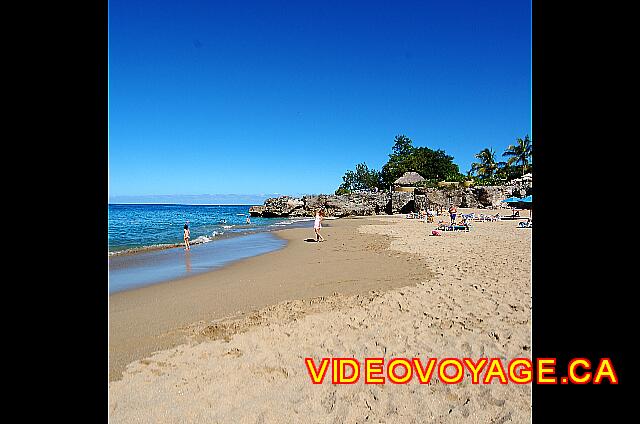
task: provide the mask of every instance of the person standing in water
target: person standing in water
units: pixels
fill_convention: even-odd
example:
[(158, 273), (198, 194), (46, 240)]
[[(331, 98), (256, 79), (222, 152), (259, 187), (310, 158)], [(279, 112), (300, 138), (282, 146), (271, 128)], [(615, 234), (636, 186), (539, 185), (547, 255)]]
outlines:
[(190, 231), (187, 223), (186, 225), (185, 223), (184, 228), (183, 236), (185, 243), (185, 250), (190, 250), (190, 246), (189, 242), (190, 238)]
[(324, 215), (322, 211), (321, 210), (317, 210), (316, 212), (314, 224), (314, 229), (316, 236), (316, 242), (320, 242), (324, 241), (324, 238), (320, 235), (321, 223), (322, 220)]

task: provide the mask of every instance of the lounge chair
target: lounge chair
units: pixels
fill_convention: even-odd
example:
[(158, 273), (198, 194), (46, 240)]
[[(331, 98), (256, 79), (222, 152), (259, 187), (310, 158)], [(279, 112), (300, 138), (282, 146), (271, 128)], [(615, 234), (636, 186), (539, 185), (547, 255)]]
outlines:
[(509, 216), (503, 216), (502, 215), (501, 220), (516, 220), (523, 219), (518, 215), (511, 215)]
[(445, 224), (441, 223), (436, 229), (436, 230), (443, 231), (462, 231), (469, 232), (471, 227), (467, 224), (468, 225), (462, 225), (454, 224), (456, 225)]
[(450, 225), (440, 222), (436, 228), (436, 230), (445, 231), (447, 231), (447, 227)]

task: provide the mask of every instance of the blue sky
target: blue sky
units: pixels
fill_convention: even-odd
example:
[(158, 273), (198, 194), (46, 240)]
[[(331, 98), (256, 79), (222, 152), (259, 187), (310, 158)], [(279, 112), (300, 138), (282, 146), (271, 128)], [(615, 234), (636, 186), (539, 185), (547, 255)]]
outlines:
[(466, 173), (475, 153), (488, 146), (500, 153), (517, 138), (531, 133), (531, 5), (529, 1), (203, 1), (110, 0), (109, 5), (109, 179), (111, 195), (242, 193), (280, 193), (293, 194), (332, 193), (338, 186), (345, 171), (362, 161), (379, 170), (388, 158), (395, 134), (406, 134), (416, 145), (445, 150)]

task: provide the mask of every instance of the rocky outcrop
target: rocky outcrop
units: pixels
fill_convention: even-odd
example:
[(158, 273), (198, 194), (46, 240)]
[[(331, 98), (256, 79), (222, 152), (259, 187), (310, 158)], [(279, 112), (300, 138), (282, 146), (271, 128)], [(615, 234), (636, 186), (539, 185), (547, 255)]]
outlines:
[(416, 209), (438, 209), (447, 208), (451, 205), (466, 208), (476, 208), (499, 207), (502, 200), (511, 195), (509, 189), (505, 187), (462, 187), (460, 188), (447, 188), (443, 189), (429, 188), (420, 190), (416, 190)]
[(507, 186), (506, 186), (510, 191), (510, 195), (517, 197), (524, 197), (528, 195), (532, 194), (532, 183), (529, 179), (529, 181), (522, 181), (514, 182)]
[(270, 198), (265, 200), (264, 204), (264, 208), (260, 216), (265, 217), (274, 217), (291, 216), (294, 211), (303, 207), (304, 203), (299, 199), (287, 196), (283, 196), (276, 198)]
[(264, 212), (265, 206), (261, 205), (257, 206), (252, 206), (249, 208), (249, 212), (250, 216), (254, 217), (258, 217), (262, 216), (263, 212)]
[(355, 193), (346, 195), (313, 195), (296, 198), (285, 196), (267, 199), (263, 206), (252, 206), (249, 211), (252, 216), (273, 217), (289, 217), (314, 216), (317, 210), (322, 209), (327, 216), (341, 217), (355, 215), (359, 216), (391, 213), (389, 193)]
[[(410, 213), (416, 211), (415, 204), (415, 197), (413, 192), (391, 192), (391, 200), (390, 204), (387, 209), (387, 213), (395, 214), (402, 213)], [(418, 211), (421, 209), (417, 209)]]
[(503, 186), (447, 187), (443, 188), (418, 188), (413, 192), (385, 192), (355, 193), (344, 195), (313, 195), (297, 198), (286, 196), (266, 199), (263, 206), (252, 206), (249, 210), (250, 216), (275, 217), (289, 217), (314, 216), (316, 211), (320, 209), (324, 210), (326, 216), (333, 216), (337, 217), (418, 212), (423, 209), (447, 209), (451, 204), (465, 208), (492, 208), (506, 206), (500, 202), (510, 196), (523, 196), (531, 194), (531, 181)]
[(327, 215), (341, 217), (353, 215), (361, 216), (387, 213), (388, 195), (385, 193), (355, 193), (346, 195), (308, 196), (302, 197), (305, 204), (305, 209), (313, 215), (317, 209), (324, 209)]
[(531, 194), (531, 184), (514, 186), (513, 185), (499, 186), (484, 186), (449, 188), (437, 188), (417, 189), (415, 192), (415, 200), (416, 210), (425, 209), (447, 208), (451, 205), (466, 208), (487, 208), (506, 207), (500, 202), (508, 197), (514, 196), (519, 197)]

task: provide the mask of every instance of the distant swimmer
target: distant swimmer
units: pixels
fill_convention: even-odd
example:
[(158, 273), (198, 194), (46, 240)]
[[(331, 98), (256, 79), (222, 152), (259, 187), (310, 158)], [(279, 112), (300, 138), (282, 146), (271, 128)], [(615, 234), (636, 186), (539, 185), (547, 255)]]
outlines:
[(189, 244), (190, 236), (190, 231), (187, 223), (184, 226), (184, 230), (183, 235), (185, 243), (185, 250), (190, 250), (190, 242)]
[(324, 216), (324, 214), (321, 210), (317, 210), (316, 212), (314, 224), (314, 229), (316, 236), (316, 241), (319, 242), (323, 242), (324, 238), (320, 235), (321, 223), (322, 220)]
[(251, 224), (251, 221), (249, 217), (247, 217), (246, 220), (246, 224)]

